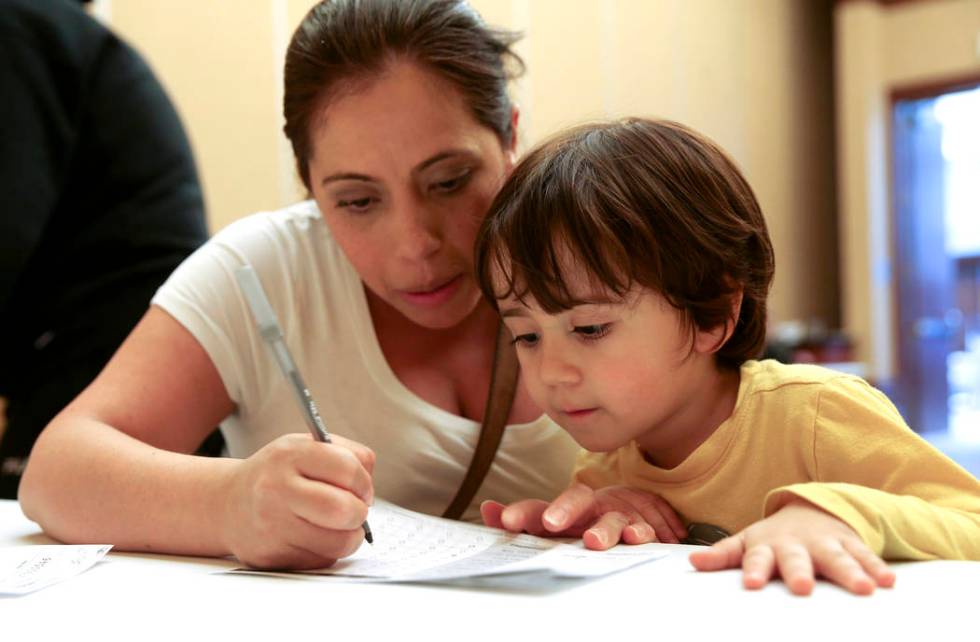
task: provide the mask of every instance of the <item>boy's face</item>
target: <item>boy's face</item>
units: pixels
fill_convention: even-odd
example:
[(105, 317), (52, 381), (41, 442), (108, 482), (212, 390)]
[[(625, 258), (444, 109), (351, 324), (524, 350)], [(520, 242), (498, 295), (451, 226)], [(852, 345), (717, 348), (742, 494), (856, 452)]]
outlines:
[(692, 451), (718, 426), (711, 398), (720, 375), (713, 356), (723, 330), (692, 333), (682, 314), (655, 291), (637, 290), (620, 303), (605, 303), (606, 296), (588, 296), (588, 291), (569, 284), (576, 298), (598, 301), (552, 315), (543, 312), (534, 301), (526, 297), (524, 304), (513, 296), (498, 301), (503, 320), (514, 337), (526, 389), (543, 410), (589, 451), (611, 451), (635, 440), (646, 453)]

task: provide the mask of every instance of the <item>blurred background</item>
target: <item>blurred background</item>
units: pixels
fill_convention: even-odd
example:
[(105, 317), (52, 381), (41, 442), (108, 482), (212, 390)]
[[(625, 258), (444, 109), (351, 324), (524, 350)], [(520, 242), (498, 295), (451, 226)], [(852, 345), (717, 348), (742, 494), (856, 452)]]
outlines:
[[(777, 255), (777, 274), (771, 300), (770, 354), (786, 361), (814, 361), (863, 375), (894, 398), (909, 424), (974, 472), (980, 475), (980, 0), (472, 0), (489, 23), (522, 31), (526, 36), (518, 48), (529, 69), (512, 91), (522, 110), (520, 134), (525, 148), (560, 128), (590, 118), (639, 115), (673, 118), (710, 135), (734, 156), (752, 184), (766, 214)], [(202, 177), (212, 232), (249, 213), (303, 199), (288, 144), (281, 133), (282, 62), (289, 36), (313, 0), (95, 0), (93, 12), (146, 56), (175, 102), (189, 132)]]

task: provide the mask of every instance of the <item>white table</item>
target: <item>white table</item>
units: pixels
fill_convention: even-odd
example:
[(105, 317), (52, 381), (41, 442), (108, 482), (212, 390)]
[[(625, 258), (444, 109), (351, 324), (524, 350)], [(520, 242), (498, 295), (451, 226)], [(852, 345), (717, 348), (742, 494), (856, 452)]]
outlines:
[[(0, 598), (0, 628), (4, 642), (19, 640), (247, 640), (407, 640), (595, 641), (802, 640), (903, 640), (980, 639), (980, 562), (938, 562), (895, 564), (899, 580), (893, 590), (880, 590), (870, 597), (856, 597), (823, 582), (809, 598), (792, 597), (780, 582), (754, 593), (741, 589), (739, 572), (697, 573), (686, 562), (687, 546), (666, 546), (672, 551), (670, 557), (593, 581), (514, 579), (491, 586), (469, 586), (369, 584), (299, 576), (292, 578), (227, 574), (234, 561), (129, 553), (110, 553), (105, 560), (79, 576), (26, 596)], [(22, 515), (16, 501), (0, 501), (0, 546), (54, 543)]]

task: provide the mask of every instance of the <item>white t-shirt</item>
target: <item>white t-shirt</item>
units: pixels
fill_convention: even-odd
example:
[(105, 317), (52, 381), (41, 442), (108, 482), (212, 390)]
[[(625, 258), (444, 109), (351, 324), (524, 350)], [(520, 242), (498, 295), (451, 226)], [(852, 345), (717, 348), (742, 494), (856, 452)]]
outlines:
[[(237, 410), (220, 424), (230, 456), (245, 458), (280, 435), (307, 430), (294, 396), (257, 329), (234, 276), (234, 269), (247, 262), (255, 268), (283, 329), (285, 339), (309, 387), (329, 431), (363, 443), (377, 454), (374, 480), (376, 495), (410, 509), (440, 515), (457, 491), (467, 469), (479, 435), (480, 424), (428, 404), (400, 383), (385, 359), (375, 335), (361, 280), (330, 234), (314, 202), (307, 201), (276, 212), (259, 213), (229, 225), (184, 262), (158, 291), (151, 302), (165, 310), (192, 333), (212, 360)], [(506, 502), (532, 497), (551, 499), (568, 484), (578, 445), (544, 414), (534, 422), (507, 426), (493, 465), (463, 519), (479, 520), (478, 504), (486, 498)]]

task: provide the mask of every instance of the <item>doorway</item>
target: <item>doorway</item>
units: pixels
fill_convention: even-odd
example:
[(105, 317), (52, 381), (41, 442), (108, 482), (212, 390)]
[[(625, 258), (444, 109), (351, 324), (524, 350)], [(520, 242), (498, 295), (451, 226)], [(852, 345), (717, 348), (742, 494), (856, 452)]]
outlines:
[(894, 94), (892, 116), (893, 148), (892, 194), (894, 207), (895, 263), (897, 277), (898, 375), (893, 392), (897, 405), (910, 425), (977, 475), (980, 471), (980, 117), (980, 79), (975, 79), (970, 85)]

